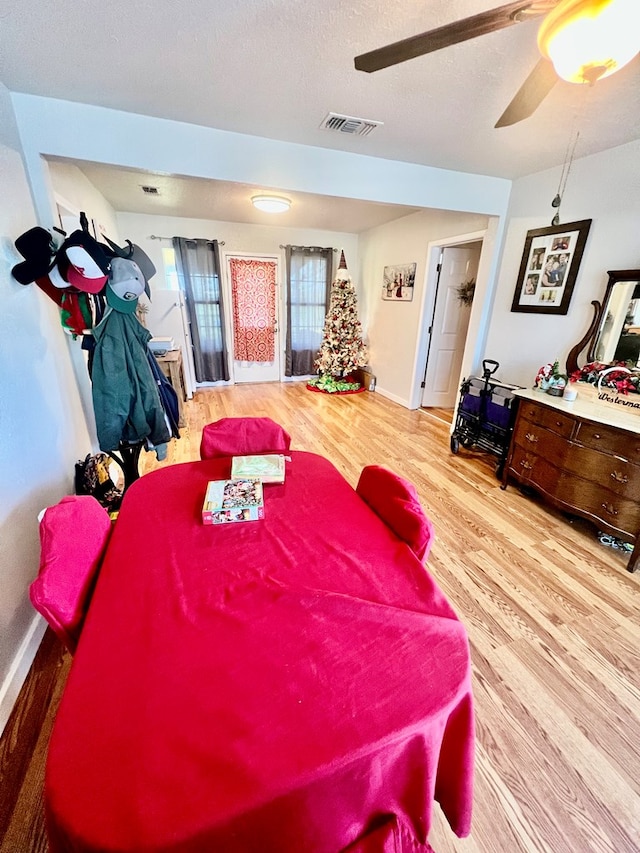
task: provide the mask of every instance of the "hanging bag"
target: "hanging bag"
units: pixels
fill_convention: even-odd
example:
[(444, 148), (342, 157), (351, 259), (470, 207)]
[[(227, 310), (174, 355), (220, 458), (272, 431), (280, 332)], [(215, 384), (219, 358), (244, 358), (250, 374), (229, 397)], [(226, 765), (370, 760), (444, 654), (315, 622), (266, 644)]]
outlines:
[(92, 495), (109, 513), (118, 510), (123, 496), (123, 490), (117, 487), (111, 477), (109, 470), (111, 459), (107, 454), (102, 452), (94, 455), (88, 454), (84, 460), (78, 460), (75, 466), (75, 491), (77, 495)]

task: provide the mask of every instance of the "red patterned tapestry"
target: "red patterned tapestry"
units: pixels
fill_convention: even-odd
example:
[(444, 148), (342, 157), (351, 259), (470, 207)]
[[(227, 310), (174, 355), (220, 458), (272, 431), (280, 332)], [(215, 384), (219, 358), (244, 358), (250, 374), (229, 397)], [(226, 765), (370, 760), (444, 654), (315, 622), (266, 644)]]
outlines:
[(233, 311), (234, 359), (238, 361), (271, 362), (275, 360), (274, 336), (275, 316), (275, 262), (230, 258)]

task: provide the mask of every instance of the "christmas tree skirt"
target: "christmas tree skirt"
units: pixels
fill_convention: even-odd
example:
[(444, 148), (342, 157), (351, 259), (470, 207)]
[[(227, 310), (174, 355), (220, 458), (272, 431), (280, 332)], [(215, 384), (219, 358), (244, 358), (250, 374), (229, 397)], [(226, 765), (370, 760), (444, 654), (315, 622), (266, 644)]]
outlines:
[(365, 386), (356, 381), (353, 377), (350, 376), (343, 379), (337, 379), (327, 376), (322, 376), (315, 380), (311, 380), (306, 386), (308, 390), (318, 392), (332, 394), (350, 394), (359, 393), (365, 390)]
[(362, 392), (366, 390), (364, 386), (362, 386), (356, 389), (344, 390), (336, 390), (332, 391), (307, 384), (306, 386), (308, 390), (316, 392), (335, 395), (339, 395), (356, 394)]

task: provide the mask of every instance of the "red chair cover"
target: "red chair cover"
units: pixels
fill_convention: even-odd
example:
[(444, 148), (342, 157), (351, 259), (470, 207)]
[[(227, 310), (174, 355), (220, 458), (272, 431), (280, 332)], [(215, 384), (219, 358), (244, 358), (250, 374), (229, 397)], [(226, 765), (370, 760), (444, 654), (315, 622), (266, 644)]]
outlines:
[(356, 490), (360, 496), (370, 507), (393, 531), (397, 536), (408, 544), (420, 560), (427, 560), (434, 537), (434, 527), (422, 508), (415, 486), (411, 483), (385, 468), (377, 465), (363, 467)]
[(41, 557), (38, 577), (30, 585), (29, 594), (33, 606), (47, 621), (52, 629), (71, 653), (75, 652), (96, 575), (111, 529), (111, 523), (108, 513), (93, 496), (66, 496), (55, 506), (47, 508), (40, 524)]
[(281, 452), (289, 450), (291, 441), (290, 435), (278, 424), (268, 417), (247, 417), (245, 418), (223, 418), (204, 427), (200, 447), (200, 456), (202, 460), (220, 457)]

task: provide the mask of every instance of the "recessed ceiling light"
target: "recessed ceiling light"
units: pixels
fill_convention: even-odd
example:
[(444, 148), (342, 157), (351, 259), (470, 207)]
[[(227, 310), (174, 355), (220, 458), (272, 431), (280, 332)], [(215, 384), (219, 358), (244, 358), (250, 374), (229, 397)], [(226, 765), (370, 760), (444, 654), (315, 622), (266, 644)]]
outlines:
[(291, 200), (285, 197), (266, 195), (255, 195), (251, 199), (252, 205), (263, 212), (274, 213), (279, 213), (286, 212), (291, 206)]

